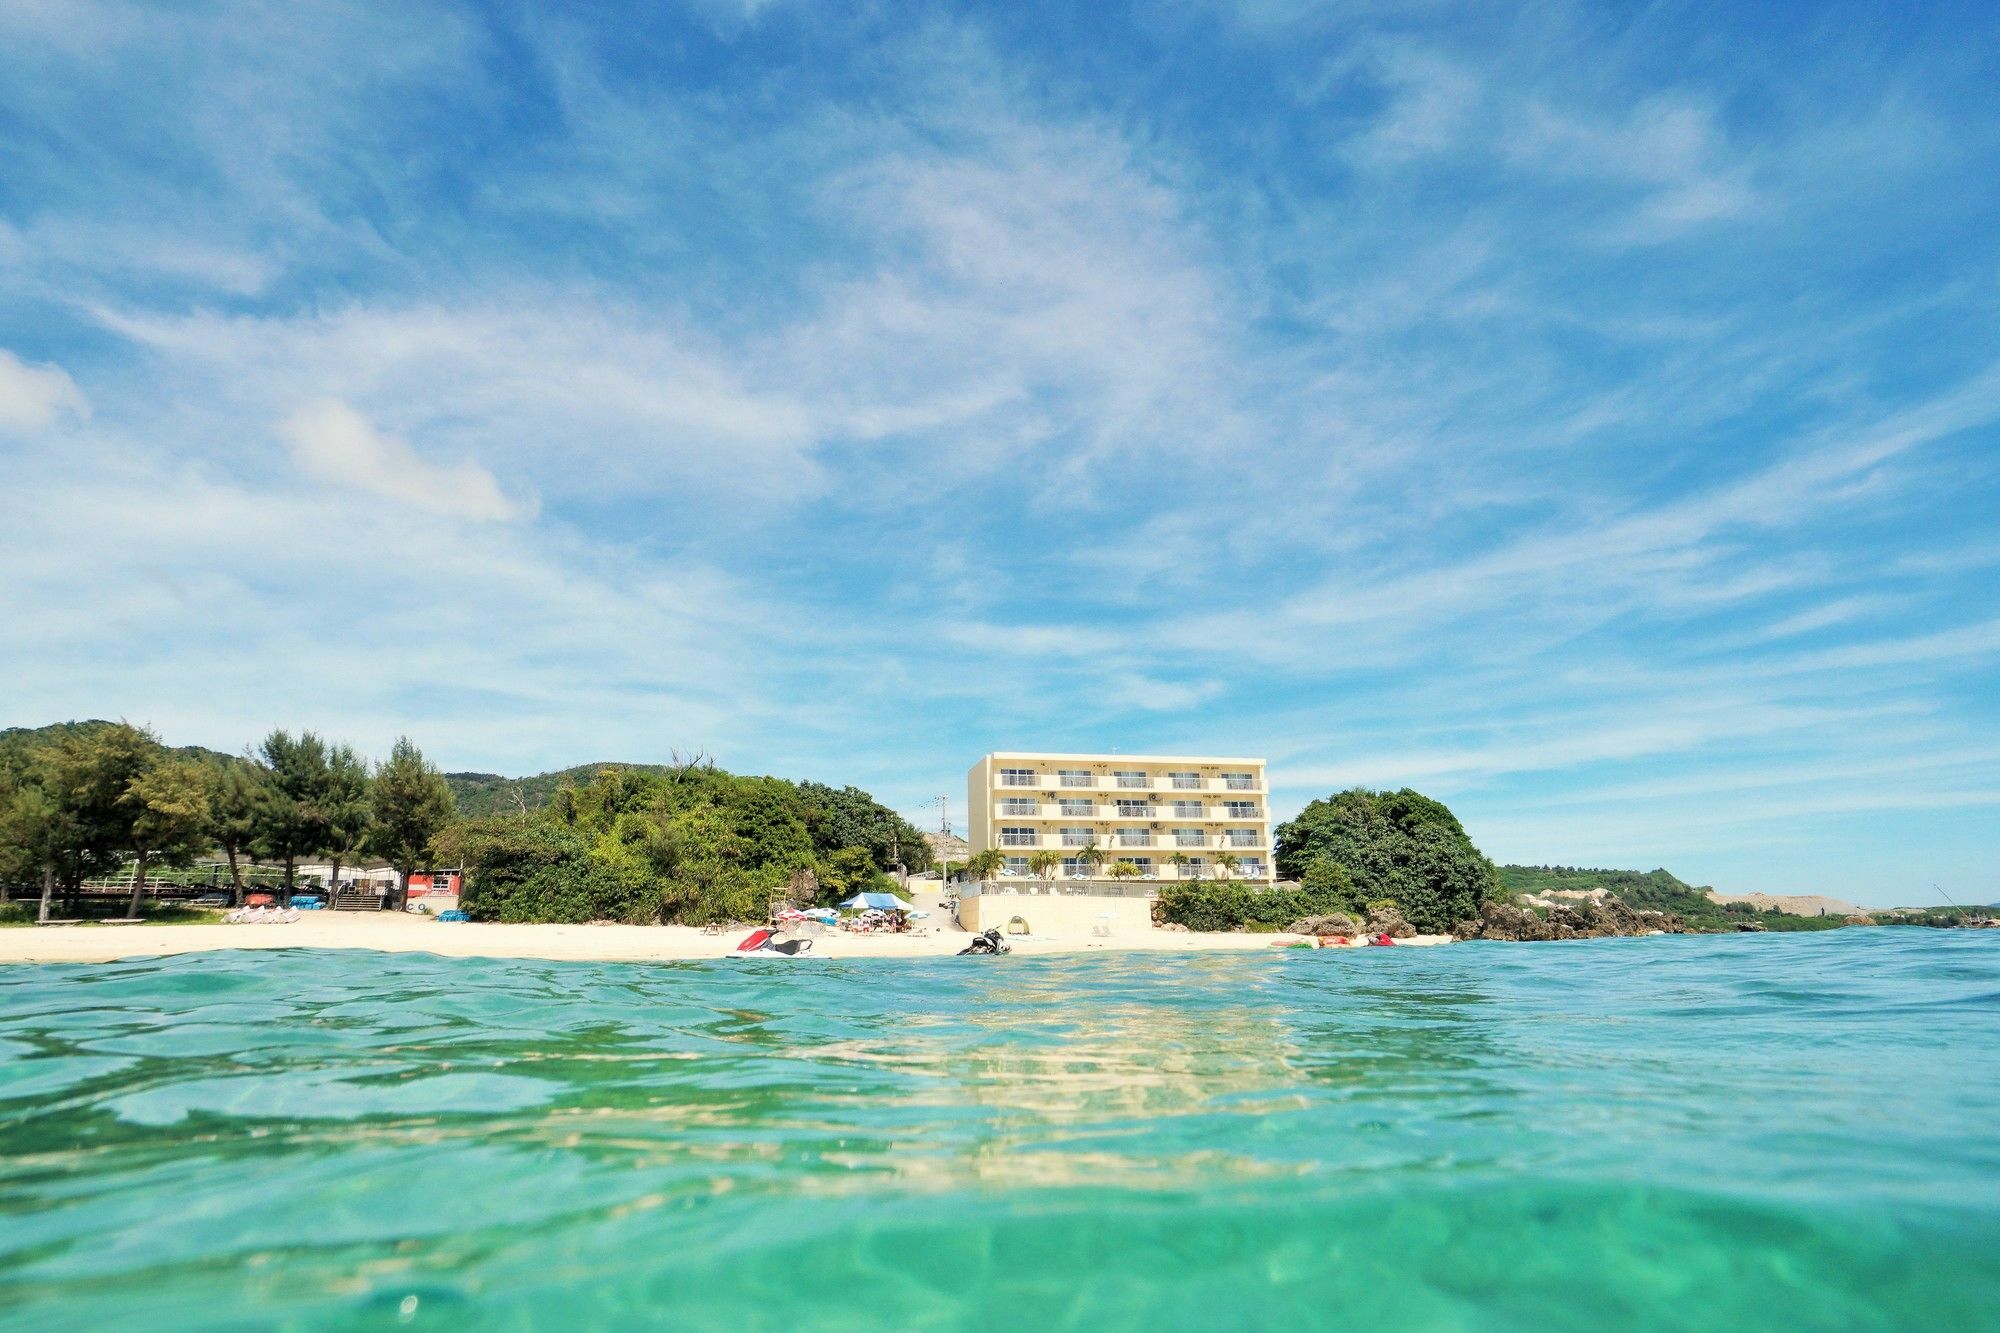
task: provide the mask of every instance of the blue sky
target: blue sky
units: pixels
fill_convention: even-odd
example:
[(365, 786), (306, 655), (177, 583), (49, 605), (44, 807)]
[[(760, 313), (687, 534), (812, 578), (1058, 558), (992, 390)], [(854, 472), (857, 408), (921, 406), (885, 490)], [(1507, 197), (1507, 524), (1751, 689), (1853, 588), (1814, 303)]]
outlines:
[(856, 782), (915, 815), (995, 747), (1267, 754), (1281, 814), (1342, 785), (1411, 785), (1448, 801), (1496, 859), (1655, 867), (1736, 890), (1827, 891), (1877, 903), (2000, 895), (2000, 11), (1991, 7), (1290, 3), (908, 6), (780, 1), (626, 5), (24, 2), (0, 14), (0, 724), (123, 714), (178, 740), (236, 749), (272, 725), (314, 726), (380, 754), (405, 730), (447, 767), (513, 771), (704, 750), (732, 769)]

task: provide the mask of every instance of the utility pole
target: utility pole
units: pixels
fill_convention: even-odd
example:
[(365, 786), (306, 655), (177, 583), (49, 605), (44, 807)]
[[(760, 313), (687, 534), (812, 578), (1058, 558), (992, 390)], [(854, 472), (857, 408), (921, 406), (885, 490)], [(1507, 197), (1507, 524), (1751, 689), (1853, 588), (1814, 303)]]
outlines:
[(948, 815), (949, 796), (942, 794), (935, 797), (940, 809), (940, 834), (949, 839), (952, 832), (950, 827)]

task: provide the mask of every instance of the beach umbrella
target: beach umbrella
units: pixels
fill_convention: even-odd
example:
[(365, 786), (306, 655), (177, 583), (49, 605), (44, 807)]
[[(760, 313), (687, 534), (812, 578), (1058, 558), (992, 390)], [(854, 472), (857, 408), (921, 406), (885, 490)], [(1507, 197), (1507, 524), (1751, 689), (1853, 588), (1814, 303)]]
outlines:
[(849, 909), (869, 909), (907, 911), (913, 910), (912, 905), (892, 894), (872, 892), (859, 892), (849, 899), (842, 902), (839, 906)]

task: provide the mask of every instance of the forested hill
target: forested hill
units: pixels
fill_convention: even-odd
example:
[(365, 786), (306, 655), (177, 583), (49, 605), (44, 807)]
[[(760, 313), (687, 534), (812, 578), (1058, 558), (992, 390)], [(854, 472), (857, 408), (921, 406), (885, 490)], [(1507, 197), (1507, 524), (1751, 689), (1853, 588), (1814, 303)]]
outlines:
[[(54, 741), (65, 735), (90, 732), (113, 725), (102, 718), (49, 724), (39, 727), (16, 727), (0, 728), (0, 747), (20, 746), (23, 750)], [(227, 754), (197, 745), (165, 746), (167, 752), (184, 758), (234, 763), (242, 761), (242, 755)]]
[(1805, 916), (1774, 909), (1762, 910), (1747, 902), (1718, 903), (1709, 897), (1710, 888), (1690, 886), (1666, 870), (1638, 871), (1557, 866), (1498, 866), (1502, 886), (1513, 893), (1532, 894), (1553, 890), (1571, 892), (1604, 888), (1635, 909), (1672, 912), (1682, 917), (1687, 926), (1700, 930), (1731, 930), (1751, 921), (1769, 930), (1804, 930), (1836, 927), (1844, 921), (1843, 915)]
[(1626, 870), (1554, 866), (1499, 865), (1498, 871), (1503, 888), (1515, 894), (1535, 894), (1552, 890), (1572, 892), (1604, 888), (1636, 909), (1673, 912), (1685, 915), (1706, 915), (1714, 912), (1717, 906), (1707, 897), (1708, 889), (1688, 885), (1663, 868), (1645, 872)]
[(605, 761), (584, 764), (522, 778), (510, 778), (499, 774), (472, 772), (454, 772), (443, 774), (456, 799), (459, 813), (470, 817), (537, 810), (546, 806), (556, 790), (564, 785), (585, 786), (602, 769), (614, 769), (644, 773), (665, 773), (673, 771), (669, 766)]

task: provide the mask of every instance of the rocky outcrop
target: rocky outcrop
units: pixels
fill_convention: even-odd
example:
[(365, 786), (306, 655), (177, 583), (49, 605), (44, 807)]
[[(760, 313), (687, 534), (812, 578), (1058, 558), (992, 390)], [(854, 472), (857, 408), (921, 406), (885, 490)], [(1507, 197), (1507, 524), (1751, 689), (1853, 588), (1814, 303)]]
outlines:
[(1455, 938), (1525, 941), (1684, 933), (1684, 922), (1675, 914), (1633, 909), (1616, 896), (1607, 894), (1599, 901), (1555, 905), (1543, 916), (1523, 907), (1497, 902), (1485, 903), (1479, 917), (1458, 923), (1452, 931)]
[(1295, 921), (1287, 929), (1292, 934), (1322, 936), (1352, 936), (1361, 932), (1362, 926), (1355, 918), (1343, 913), (1334, 913), (1325, 915), (1308, 917)]
[(1378, 906), (1369, 911), (1366, 926), (1367, 933), (1371, 935), (1386, 935), (1395, 939), (1408, 939), (1418, 933), (1397, 908), (1389, 906)]

